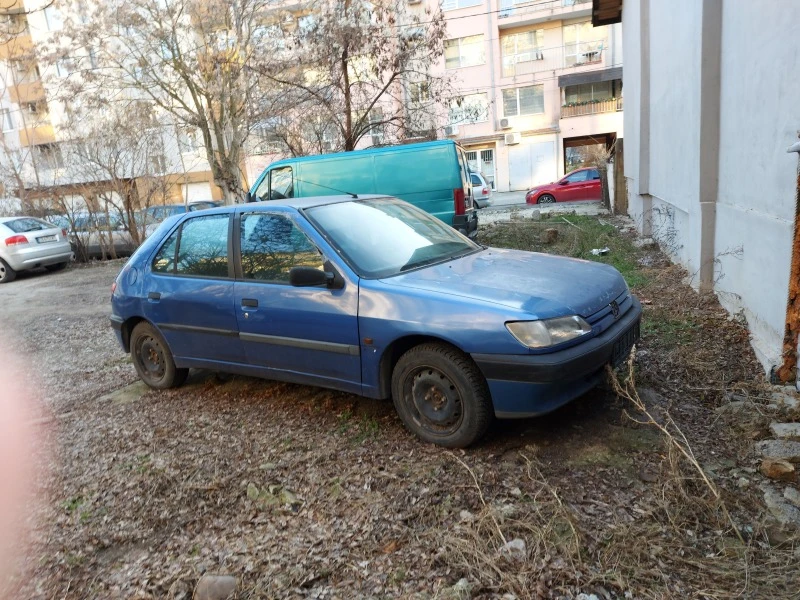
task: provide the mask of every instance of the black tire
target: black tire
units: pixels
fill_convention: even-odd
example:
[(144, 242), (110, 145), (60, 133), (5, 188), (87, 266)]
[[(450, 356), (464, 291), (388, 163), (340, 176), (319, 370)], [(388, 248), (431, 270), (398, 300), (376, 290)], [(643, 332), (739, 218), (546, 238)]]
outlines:
[(50, 272), (55, 272), (60, 271), (66, 268), (68, 264), (68, 262), (62, 262), (60, 263), (53, 264), (51, 265), (47, 265), (45, 268)]
[(392, 394), (395, 407), (406, 428), (424, 441), (451, 448), (467, 447), (484, 436), (494, 417), (493, 408), (488, 386), (481, 372), (471, 359), (458, 349), (443, 343), (426, 343), (413, 348), (401, 356), (392, 372)]
[(180, 386), (184, 383), (188, 375), (188, 369), (176, 367), (170, 350), (166, 342), (154, 327), (148, 323), (142, 322), (135, 326), (131, 334), (130, 346), (132, 359), (136, 370), (140, 377), (149, 387), (161, 390)]
[(9, 266), (6, 262), (0, 259), (0, 284), (12, 282), (15, 279), (17, 274), (15, 270)]
[(554, 197), (550, 194), (544, 194), (538, 198), (538, 204), (544, 204), (555, 203), (556, 201)]

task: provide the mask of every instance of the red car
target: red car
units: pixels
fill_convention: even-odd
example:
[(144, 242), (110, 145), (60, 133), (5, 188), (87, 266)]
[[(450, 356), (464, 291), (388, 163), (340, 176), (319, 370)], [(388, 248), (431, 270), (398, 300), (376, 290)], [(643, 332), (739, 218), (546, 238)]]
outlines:
[(526, 204), (541, 204), (590, 200), (595, 201), (601, 201), (601, 185), (599, 173), (596, 168), (583, 168), (570, 172), (557, 182), (537, 186), (528, 191), (526, 195)]

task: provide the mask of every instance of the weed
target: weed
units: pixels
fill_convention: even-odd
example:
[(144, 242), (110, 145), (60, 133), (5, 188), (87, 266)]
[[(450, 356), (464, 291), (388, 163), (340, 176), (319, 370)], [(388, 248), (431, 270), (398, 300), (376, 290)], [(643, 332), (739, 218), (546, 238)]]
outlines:
[(72, 513), (79, 509), (83, 504), (85, 500), (82, 496), (76, 496), (63, 502), (62, 506), (68, 513)]

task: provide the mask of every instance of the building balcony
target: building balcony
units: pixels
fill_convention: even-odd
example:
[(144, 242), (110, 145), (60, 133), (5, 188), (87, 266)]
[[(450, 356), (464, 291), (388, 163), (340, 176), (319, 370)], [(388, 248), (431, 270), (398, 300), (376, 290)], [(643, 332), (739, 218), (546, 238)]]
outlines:
[(498, 13), (498, 25), (501, 29), (557, 19), (567, 19), (591, 15), (592, 5), (592, 0), (551, 0), (547, 1), (535, 0), (500, 0), (500, 9)]
[(571, 105), (565, 105), (561, 107), (561, 118), (581, 116), (603, 113), (623, 111), (623, 97), (597, 101), (592, 101), (585, 103), (579, 103)]
[(5, 61), (19, 57), (32, 55), (34, 45), (29, 31), (24, 30), (10, 39), (0, 44), (0, 60)]
[(11, 102), (19, 104), (34, 103), (42, 102), (45, 98), (45, 92), (41, 81), (37, 80), (29, 83), (20, 83), (9, 87), (8, 91)]
[(27, 147), (36, 146), (42, 144), (47, 144), (55, 142), (55, 135), (52, 125), (44, 124), (21, 129), (19, 130), (20, 144), (23, 147)]
[(609, 66), (609, 52), (604, 40), (584, 42), (559, 47), (539, 49), (524, 53), (502, 57), (502, 77), (513, 77), (551, 71), (578, 68), (589, 66), (595, 68), (604, 68)]

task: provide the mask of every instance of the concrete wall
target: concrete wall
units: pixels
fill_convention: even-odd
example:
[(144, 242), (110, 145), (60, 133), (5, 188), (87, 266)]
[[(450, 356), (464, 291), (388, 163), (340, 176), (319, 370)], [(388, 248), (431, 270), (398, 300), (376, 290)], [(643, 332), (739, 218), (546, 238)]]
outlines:
[(726, 309), (746, 315), (755, 350), (766, 370), (779, 363), (787, 298), (796, 184), (797, 155), (785, 153), (800, 128), (800, 66), (795, 25), (800, 22), (800, 3), (737, 2), (722, 0), (661, 2), (657, 0), (624, 0), (622, 25), (626, 56), (625, 77), (625, 172), (631, 213), (642, 231), (658, 238), (666, 251), (687, 268), (692, 285), (715, 290)]

